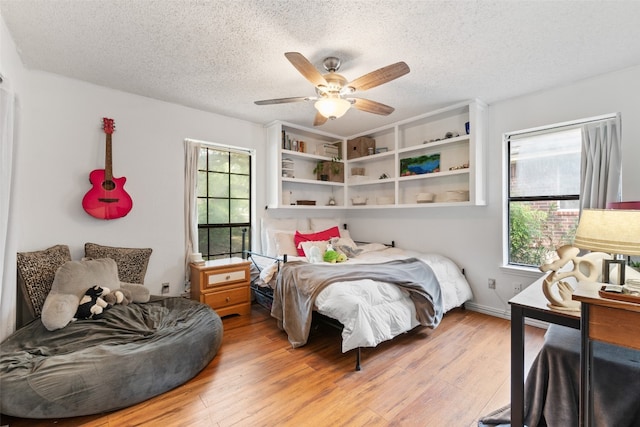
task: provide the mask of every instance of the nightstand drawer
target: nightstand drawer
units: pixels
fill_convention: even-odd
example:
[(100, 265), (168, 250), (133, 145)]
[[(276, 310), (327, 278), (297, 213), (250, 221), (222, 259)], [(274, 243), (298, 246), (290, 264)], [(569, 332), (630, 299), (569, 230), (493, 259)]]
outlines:
[(204, 302), (215, 309), (249, 302), (249, 292), (247, 287), (241, 287), (243, 288), (238, 288), (220, 292), (214, 292), (202, 295), (204, 298)]
[(220, 272), (205, 272), (205, 288), (210, 288), (216, 286), (224, 285), (228, 284), (247, 280), (246, 274), (246, 270), (243, 269), (238, 271), (231, 271), (219, 273)]
[(204, 264), (191, 264), (191, 298), (204, 303), (213, 308), (221, 317), (233, 314), (249, 315), (251, 310), (250, 269), (251, 262), (236, 257), (206, 261)]

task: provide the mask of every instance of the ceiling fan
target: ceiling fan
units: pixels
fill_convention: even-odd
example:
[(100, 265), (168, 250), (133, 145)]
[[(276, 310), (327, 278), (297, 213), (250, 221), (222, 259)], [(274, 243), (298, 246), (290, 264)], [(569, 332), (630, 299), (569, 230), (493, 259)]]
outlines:
[(329, 119), (336, 119), (345, 114), (351, 106), (362, 111), (382, 115), (388, 115), (393, 112), (394, 108), (384, 104), (366, 99), (348, 97), (355, 92), (366, 90), (388, 82), (407, 74), (410, 70), (406, 62), (398, 62), (376, 70), (362, 76), (350, 82), (344, 77), (337, 73), (342, 62), (336, 57), (328, 57), (324, 59), (323, 65), (327, 73), (323, 75), (301, 54), (297, 52), (288, 52), (284, 55), (302, 75), (315, 86), (317, 96), (307, 97), (294, 97), (254, 101), (258, 105), (265, 105), (307, 101), (315, 101), (314, 106), (317, 110), (313, 125), (316, 126), (322, 125)]

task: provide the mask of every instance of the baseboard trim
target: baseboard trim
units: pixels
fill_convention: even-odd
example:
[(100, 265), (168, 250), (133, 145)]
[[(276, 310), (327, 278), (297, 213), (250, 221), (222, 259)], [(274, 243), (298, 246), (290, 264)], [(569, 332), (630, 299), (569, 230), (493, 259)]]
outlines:
[[(494, 307), (482, 305), (472, 302), (465, 302), (465, 308), (470, 310), (497, 317), (509, 320), (511, 319), (511, 310), (501, 310)], [(548, 329), (548, 323), (535, 319), (525, 318), (525, 324), (544, 329)]]

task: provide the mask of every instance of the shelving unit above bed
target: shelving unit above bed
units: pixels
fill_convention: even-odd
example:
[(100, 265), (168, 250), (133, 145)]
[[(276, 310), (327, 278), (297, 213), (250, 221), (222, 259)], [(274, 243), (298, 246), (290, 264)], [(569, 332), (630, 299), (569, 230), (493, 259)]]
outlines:
[[(268, 127), (269, 164), (278, 166), (269, 176), (269, 208), (356, 209), (424, 207), (445, 206), (470, 206), (486, 204), (485, 191), (485, 164), (484, 145), (486, 130), (486, 105), (478, 100), (472, 100), (427, 113), (346, 138), (284, 122), (276, 122)], [(346, 157), (348, 145), (360, 137), (370, 145), (375, 139), (375, 147), (370, 154), (359, 157)], [(343, 169), (343, 176), (338, 179), (333, 175), (326, 181), (319, 180), (315, 169), (318, 162), (328, 162), (325, 171), (333, 165)]]

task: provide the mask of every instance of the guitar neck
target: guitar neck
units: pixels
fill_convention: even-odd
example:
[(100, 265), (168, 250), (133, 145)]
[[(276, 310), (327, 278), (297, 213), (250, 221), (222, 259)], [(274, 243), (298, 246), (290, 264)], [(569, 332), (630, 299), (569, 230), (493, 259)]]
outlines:
[(112, 137), (111, 133), (106, 133), (106, 142), (105, 165), (105, 181), (112, 181), (113, 177), (112, 170)]

